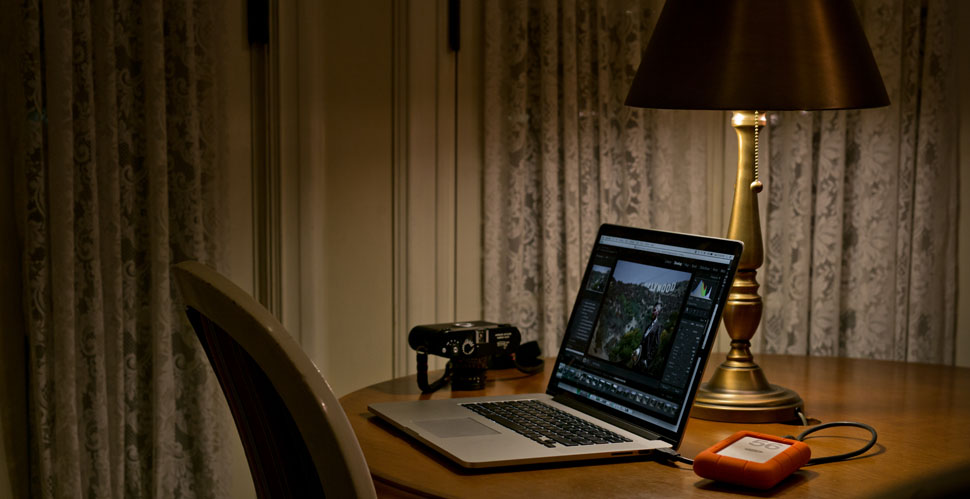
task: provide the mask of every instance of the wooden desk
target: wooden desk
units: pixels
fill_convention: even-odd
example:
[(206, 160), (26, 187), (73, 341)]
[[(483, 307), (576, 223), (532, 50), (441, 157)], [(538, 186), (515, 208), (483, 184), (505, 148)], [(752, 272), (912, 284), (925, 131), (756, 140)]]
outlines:
[[(756, 355), (772, 382), (796, 390), (805, 401), (809, 418), (822, 421), (853, 420), (872, 424), (879, 433), (878, 443), (864, 458), (804, 468), (770, 491), (754, 495), (770, 496), (847, 497), (870, 496), (907, 482), (916, 483), (947, 469), (968, 470), (960, 476), (965, 488), (970, 472), (970, 369), (894, 362), (832, 358)], [(687, 466), (643, 460), (470, 473), (367, 413), (367, 404), (378, 401), (411, 400), (421, 397), (413, 375), (373, 385), (340, 398), (356, 432), (381, 496), (400, 496), (410, 494), (453, 497), (551, 497), (740, 496), (753, 491), (727, 486), (698, 478)], [(749, 429), (777, 435), (797, 434), (805, 427), (779, 424), (733, 424), (691, 419), (680, 452), (690, 457), (738, 430)], [(553, 362), (547, 360), (545, 376), (522, 377), (516, 370), (491, 372), (487, 389), (475, 392), (454, 392), (446, 388), (430, 397), (440, 398), (544, 391)], [(833, 429), (816, 435), (840, 435), (835, 438), (808, 438), (814, 457), (850, 451), (864, 443), (869, 433), (856, 429)], [(713, 361), (720, 362), (722, 355), (715, 355)]]

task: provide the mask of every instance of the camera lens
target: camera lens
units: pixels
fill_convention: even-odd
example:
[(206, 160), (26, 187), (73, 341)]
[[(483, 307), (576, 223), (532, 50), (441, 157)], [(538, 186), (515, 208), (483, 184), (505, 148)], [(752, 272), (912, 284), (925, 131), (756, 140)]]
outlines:
[(471, 390), (480, 390), (485, 388), (486, 379), (487, 357), (478, 357), (476, 358), (469, 358), (453, 359), (452, 363), (454, 370), (452, 378), (452, 389), (464, 391)]

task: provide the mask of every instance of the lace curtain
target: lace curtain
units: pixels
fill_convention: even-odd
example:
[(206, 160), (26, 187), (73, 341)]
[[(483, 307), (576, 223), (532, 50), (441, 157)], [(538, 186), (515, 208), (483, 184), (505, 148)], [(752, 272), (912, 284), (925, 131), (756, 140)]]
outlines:
[[(892, 100), (891, 107), (876, 110), (772, 114), (762, 161), (766, 192), (760, 196), (765, 221), (766, 265), (758, 272), (766, 307), (759, 340), (767, 351), (952, 363), (954, 353), (957, 172), (951, 32), (947, 0), (861, 0), (856, 3)], [(484, 316), (517, 323), (527, 339), (539, 338), (546, 352), (556, 352), (597, 227), (604, 222), (704, 233), (720, 210), (712, 204), (706, 164), (710, 155), (710, 113), (626, 108), (622, 103), (664, 1), (545, 1), (485, 2), (485, 105)], [(730, 125), (719, 114), (722, 131)]]
[(29, 0), (4, 14), (20, 16), (19, 68), (22, 78), (22, 142), (17, 167), (19, 216), (23, 240), (25, 308), (29, 350), (28, 384), (32, 497), (208, 497), (225, 495), (228, 460), (223, 451), (228, 419), (223, 398), (207, 360), (187, 322), (170, 277), (170, 264), (187, 258), (217, 263), (222, 243), (219, 160), (224, 142), (216, 79), (219, 63), (217, 25), (218, 6), (209, 1), (81, 2)]
[(955, 72), (951, 50), (954, 12), (948, 1), (868, 0), (856, 4), (892, 103), (889, 107), (871, 110), (809, 113), (778, 113), (769, 129), (769, 190), (767, 206), (764, 338), (767, 351), (797, 354), (831, 355), (939, 363), (955, 363), (958, 168)]

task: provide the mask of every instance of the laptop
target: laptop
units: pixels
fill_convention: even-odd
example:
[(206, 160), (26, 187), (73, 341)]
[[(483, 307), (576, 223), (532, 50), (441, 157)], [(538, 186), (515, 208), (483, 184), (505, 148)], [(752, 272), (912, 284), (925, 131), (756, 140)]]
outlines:
[(743, 247), (739, 241), (605, 224), (600, 226), (545, 393), (378, 403), (369, 405), (369, 411), (465, 468), (486, 468), (538, 463), (614, 458), (648, 454), (658, 449), (677, 449), (683, 437), (690, 409), (717, 331), (719, 322)]

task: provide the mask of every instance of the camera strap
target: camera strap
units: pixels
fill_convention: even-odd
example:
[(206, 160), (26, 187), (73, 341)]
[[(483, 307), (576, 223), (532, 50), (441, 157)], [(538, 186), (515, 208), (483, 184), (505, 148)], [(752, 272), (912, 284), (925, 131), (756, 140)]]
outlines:
[(416, 356), (417, 370), (417, 381), (419, 389), (425, 394), (431, 393), (438, 390), (450, 381), (453, 373), (452, 364), (450, 360), (445, 367), (445, 371), (442, 377), (430, 384), (428, 381), (428, 356), (426, 352), (418, 351)]

